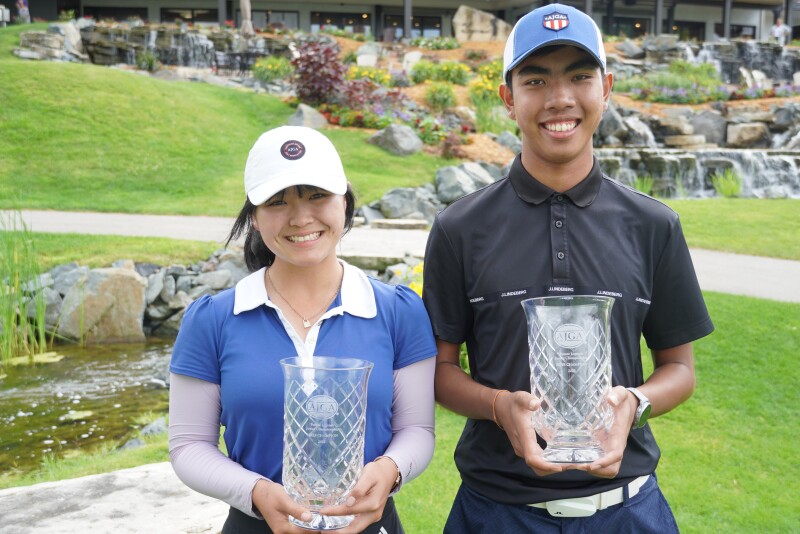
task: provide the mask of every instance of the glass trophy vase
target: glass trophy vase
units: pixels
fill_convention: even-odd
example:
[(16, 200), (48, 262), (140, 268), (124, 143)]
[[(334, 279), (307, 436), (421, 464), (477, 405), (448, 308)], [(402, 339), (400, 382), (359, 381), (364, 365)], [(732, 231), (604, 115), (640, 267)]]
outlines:
[(613, 419), (613, 413), (606, 399), (611, 387), (610, 319), (614, 298), (599, 296), (555, 296), (522, 300), (528, 324), (531, 393), (541, 400), (541, 408), (533, 413), (533, 423), (537, 432), (547, 443), (543, 456), (545, 460), (555, 463), (592, 463), (604, 454), (600, 437), (610, 429)]
[(357, 481), (364, 464), (364, 447), (368, 378), (373, 366), (370, 361), (348, 358), (316, 357), (310, 358), (289, 358), (281, 360), (285, 383), (283, 471), (283, 484), (288, 494), (299, 504), (312, 511), (312, 519), (306, 523), (290, 516), (291, 521), (298, 526), (313, 530), (334, 530), (348, 525), (355, 516), (325, 516), (318, 513), (322, 507), (343, 504)]

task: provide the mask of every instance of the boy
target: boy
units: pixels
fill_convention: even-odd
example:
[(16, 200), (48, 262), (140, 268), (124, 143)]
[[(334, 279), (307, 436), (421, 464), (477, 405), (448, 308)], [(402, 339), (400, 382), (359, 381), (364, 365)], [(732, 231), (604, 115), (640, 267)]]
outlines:
[[(535, 10), (520, 19), (508, 39), (504, 55), (504, 82), (499, 96), (522, 132), (522, 149), (507, 177), (448, 206), (434, 223), (427, 245), (423, 294), (437, 338), (436, 398), (443, 406), (469, 417), (454, 456), (463, 481), (444, 531), (448, 533), (561, 532), (561, 527), (581, 532), (677, 532), (675, 521), (653, 475), (660, 453), (646, 420), (671, 410), (690, 397), (695, 385), (692, 341), (713, 331), (676, 213), (664, 205), (604, 177), (593, 155), (592, 138), (610, 97), (614, 77), (607, 70), (600, 30), (591, 18), (570, 6), (553, 4)], [(617, 294), (612, 314), (612, 362), (614, 387), (608, 399), (616, 416), (602, 458), (590, 464), (553, 464), (541, 459), (545, 444), (531, 426), (531, 414), (540, 404), (530, 393), (526, 319), (519, 302), (525, 298), (567, 294)], [(643, 334), (652, 352), (655, 370), (645, 382), (638, 342)], [(471, 377), (459, 368), (459, 346), (467, 344)]]

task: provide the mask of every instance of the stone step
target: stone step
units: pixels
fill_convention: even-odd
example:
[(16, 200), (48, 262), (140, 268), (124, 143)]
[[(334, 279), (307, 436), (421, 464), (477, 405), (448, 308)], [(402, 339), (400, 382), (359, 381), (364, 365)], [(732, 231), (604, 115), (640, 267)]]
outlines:
[(378, 220), (374, 220), (369, 224), (373, 228), (388, 229), (425, 230), (429, 228), (429, 223), (423, 219), (380, 219)]

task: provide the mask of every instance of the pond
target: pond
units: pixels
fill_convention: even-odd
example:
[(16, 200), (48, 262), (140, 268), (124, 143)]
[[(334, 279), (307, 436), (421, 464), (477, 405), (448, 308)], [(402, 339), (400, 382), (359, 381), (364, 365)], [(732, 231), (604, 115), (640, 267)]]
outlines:
[(12, 469), (28, 472), (39, 466), (46, 455), (62, 457), (107, 443), (123, 443), (140, 429), (139, 419), (142, 414), (153, 412), (157, 414), (166, 413), (168, 405), (168, 365), (172, 350), (172, 340), (152, 340), (144, 344), (126, 345), (97, 345), (85, 348), (74, 346), (56, 346), (55, 350), (66, 357), (61, 362), (4, 368), (6, 375), (0, 382), (0, 472)]

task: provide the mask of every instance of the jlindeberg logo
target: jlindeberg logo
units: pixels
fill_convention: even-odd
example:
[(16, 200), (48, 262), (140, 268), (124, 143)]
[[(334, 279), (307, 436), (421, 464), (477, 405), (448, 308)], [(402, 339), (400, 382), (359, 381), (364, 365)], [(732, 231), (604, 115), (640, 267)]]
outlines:
[(554, 332), (554, 342), (563, 348), (574, 348), (584, 344), (586, 337), (586, 333), (581, 327), (575, 324), (566, 323), (557, 327)]
[(305, 404), (306, 411), (310, 417), (319, 420), (326, 420), (335, 416), (338, 411), (338, 404), (336, 400), (329, 396), (325, 395), (318, 395), (309, 399)]

